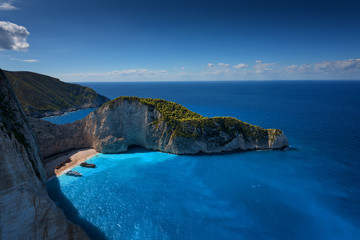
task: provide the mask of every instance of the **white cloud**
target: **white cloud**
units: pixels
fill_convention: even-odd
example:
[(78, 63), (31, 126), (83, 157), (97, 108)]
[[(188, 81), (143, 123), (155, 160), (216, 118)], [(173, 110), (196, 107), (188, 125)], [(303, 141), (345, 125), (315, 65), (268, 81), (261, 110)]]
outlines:
[(228, 68), (229, 64), (221, 63), (219, 63), (215, 65), (212, 64), (211, 67), (207, 68), (207, 70), (205, 71), (200, 72), (196, 73), (192, 73), (192, 76), (197, 76), (202, 79), (202, 78), (206, 77), (204, 78), (212, 77), (219, 78), (223, 77), (228, 78), (228, 75), (231, 74), (231, 69)]
[(24, 62), (32, 62), (30, 63), (34, 62), (38, 62), (40, 60), (34, 59), (27, 59), (25, 60), (21, 60)]
[(59, 75), (71, 81), (86, 80), (96, 79), (94, 80), (102, 80), (100, 79), (111, 81), (122, 81), (126, 80), (133, 81), (153, 80), (156, 80), (165, 76), (169, 73), (165, 70), (159, 70), (155, 71), (146, 69), (128, 69), (124, 70), (117, 70), (109, 72), (105, 72), (83, 73), (75, 73), (65, 74)]
[(233, 68), (238, 69), (240, 69), (248, 67), (249, 66), (243, 63), (239, 63), (241, 64), (234, 65)]
[(346, 59), (348, 60), (336, 61), (332, 61), (324, 62), (313, 64), (314, 68), (316, 71), (325, 72), (332, 72), (337, 71), (348, 72), (359, 71), (360, 69), (360, 59)]
[(12, 2), (14, 1), (9, 0), (7, 1), (0, 1), (0, 10), (9, 11), (14, 10), (18, 10), (18, 8), (12, 5)]
[(330, 61), (326, 61), (317, 63), (298, 65), (292, 65), (281, 68), (282, 71), (291, 74), (325, 74), (344, 73), (342, 74), (360, 72), (360, 59), (344, 59), (346, 60)]
[(26, 40), (30, 33), (28, 32), (26, 28), (10, 22), (0, 21), (0, 49), (4, 50), (8, 50), (23, 51), (28, 49), (29, 45), (26, 41)]
[(27, 62), (34, 63), (32, 62), (37, 62), (40, 60), (34, 59), (22, 59), (14, 58), (10, 58), (10, 60), (18, 61)]
[(253, 68), (255, 72), (255, 73), (259, 74), (267, 72), (270, 73), (274, 69), (270, 68), (278, 64), (274, 63), (262, 63), (262, 61), (258, 60), (254, 61), (257, 63), (253, 66)]
[(241, 63), (234, 66), (232, 67), (236, 69), (236, 70), (229, 68), (230, 64), (220, 62), (215, 65), (211, 63), (208, 63), (208, 67), (206, 70), (199, 72), (195, 72), (185, 75), (188, 77), (192, 77), (193, 80), (203, 79), (212, 80), (225, 80), (223, 79), (230, 80), (236, 80), (240, 76), (242, 77), (248, 73), (243, 69), (241, 68), (245, 68), (249, 66), (247, 64)]
[(216, 65), (223, 67), (228, 67), (229, 65), (230, 64), (223, 63), (219, 63)]

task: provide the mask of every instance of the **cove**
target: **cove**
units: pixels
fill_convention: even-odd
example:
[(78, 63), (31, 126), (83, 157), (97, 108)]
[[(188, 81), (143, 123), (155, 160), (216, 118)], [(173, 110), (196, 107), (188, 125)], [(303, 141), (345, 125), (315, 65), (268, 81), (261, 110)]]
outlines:
[[(216, 155), (178, 156), (165, 153), (147, 151), (140, 148), (132, 148), (129, 152), (122, 154), (98, 154), (88, 162), (97, 164), (96, 170), (78, 167), (73, 169), (80, 172), (85, 176), (80, 178), (63, 175), (48, 183), (49, 195), (66, 213), (70, 220), (81, 225), (74, 212), (97, 228), (83, 226), (92, 239), (98, 239), (98, 229), (108, 239), (263, 239), (271, 238), (284, 239), (291, 235), (293, 239), (337, 239), (341, 236), (356, 234), (358, 230), (325, 207), (320, 197), (327, 194), (325, 189), (310, 177), (307, 164), (296, 160), (297, 151), (262, 151)], [(73, 212), (67, 210), (66, 201), (57, 197), (60, 190), (74, 207)], [(337, 225), (341, 225), (342, 229), (334, 228)]]
[(51, 197), (65, 212), (70, 219), (83, 227), (92, 239), (194, 239), (310, 239), (351, 240), (360, 238), (359, 145), (360, 141), (359, 122), (360, 100), (358, 96), (360, 82), (308, 82), (304, 81), (286, 82), (235, 82), (191, 83), (99, 83), (86, 85), (111, 98), (121, 95), (162, 98), (177, 102), (204, 116), (233, 116), (244, 121), (268, 128), (280, 128), (287, 135), (293, 151), (258, 151), (211, 155), (180, 156), (134, 148), (124, 154), (98, 155), (89, 161), (98, 165), (96, 169), (73, 169), (84, 173), (84, 178), (73, 178), (62, 176), (48, 183), (48, 190)]

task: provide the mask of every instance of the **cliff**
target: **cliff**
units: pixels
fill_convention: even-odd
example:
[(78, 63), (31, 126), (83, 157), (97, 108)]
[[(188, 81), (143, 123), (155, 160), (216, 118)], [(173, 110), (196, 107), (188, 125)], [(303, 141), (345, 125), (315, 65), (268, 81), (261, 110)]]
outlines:
[(217, 153), (236, 150), (277, 149), (288, 147), (288, 140), (281, 130), (271, 129), (265, 129), (245, 123), (232, 117), (223, 117), (207, 118), (193, 112), (178, 104), (160, 99), (146, 99), (134, 97), (120, 97), (105, 104), (97, 110), (91, 113), (85, 118), (76, 122), (63, 125), (57, 125), (38, 119), (29, 119), (38, 141), (42, 154), (46, 157), (56, 153), (68, 150), (72, 148), (91, 147), (102, 153), (118, 153), (126, 151), (129, 146), (136, 145), (148, 149), (177, 154)]
[(0, 239), (8, 240), (17, 239), (88, 239), (86, 235), (81, 228), (68, 221), (62, 211), (56, 207), (48, 195), (44, 183), (46, 176), (40, 157), (38, 146), (28, 124), (27, 120), (3, 71), (0, 68), (0, 174)]
[(26, 114), (26, 115), (39, 118), (47, 116), (60, 115), (65, 112), (74, 111), (80, 109), (100, 106), (110, 99), (98, 94), (90, 88), (81, 86), (76, 84), (72, 84), (63, 82), (58, 79), (44, 75), (30, 72), (16, 72), (4, 71), (12, 86), (19, 101)]

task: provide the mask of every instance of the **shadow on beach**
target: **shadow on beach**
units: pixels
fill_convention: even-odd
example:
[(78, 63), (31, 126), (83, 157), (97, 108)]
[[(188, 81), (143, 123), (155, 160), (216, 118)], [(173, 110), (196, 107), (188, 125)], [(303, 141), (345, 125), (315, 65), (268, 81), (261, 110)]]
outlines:
[(57, 206), (61, 208), (68, 219), (72, 222), (82, 227), (91, 239), (102, 240), (106, 240), (105, 234), (97, 227), (90, 222), (83, 218), (79, 216), (79, 214), (77, 210), (72, 203), (61, 191), (59, 182), (58, 178), (53, 178), (51, 181), (47, 182), (48, 193), (51, 199), (55, 202)]

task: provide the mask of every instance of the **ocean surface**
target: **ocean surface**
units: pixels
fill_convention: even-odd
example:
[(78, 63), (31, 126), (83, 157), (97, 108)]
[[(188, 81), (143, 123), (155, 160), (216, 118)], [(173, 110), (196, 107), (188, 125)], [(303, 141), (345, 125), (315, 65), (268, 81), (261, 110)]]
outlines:
[[(46, 183), (50, 196), (72, 221), (82, 226), (93, 239), (212, 239), (216, 240), (229, 239), (330, 239), (337, 240), (360, 239), (360, 81), (257, 81), (247, 82), (125, 83), (81, 83), (110, 98), (121, 96), (132, 96), (162, 98), (179, 103), (205, 116), (233, 116), (246, 122), (268, 128), (282, 129), (289, 139), (291, 149), (284, 151), (258, 151), (212, 155), (178, 156), (165, 153), (148, 151), (138, 147), (131, 148), (129, 152), (121, 154), (98, 154), (89, 161), (97, 165), (96, 169), (74, 168), (85, 176), (77, 178), (64, 175)], [(82, 110), (71, 114), (71, 120), (60, 117), (47, 119), (61, 124), (81, 118), (88, 113)]]

